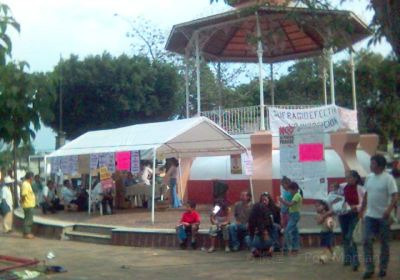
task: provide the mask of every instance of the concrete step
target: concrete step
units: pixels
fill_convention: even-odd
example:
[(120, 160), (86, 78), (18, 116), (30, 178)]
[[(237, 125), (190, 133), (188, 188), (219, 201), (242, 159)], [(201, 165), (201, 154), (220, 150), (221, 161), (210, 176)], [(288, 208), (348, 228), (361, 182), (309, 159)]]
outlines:
[(101, 244), (111, 244), (111, 234), (107, 235), (108, 234), (100, 234), (84, 232), (74, 231), (69, 232), (65, 233), (65, 236), (68, 240), (75, 241), (90, 243)]
[(111, 237), (113, 227), (104, 226), (98, 225), (80, 224), (77, 224), (73, 226), (73, 231), (80, 232), (97, 234), (102, 235), (110, 235)]

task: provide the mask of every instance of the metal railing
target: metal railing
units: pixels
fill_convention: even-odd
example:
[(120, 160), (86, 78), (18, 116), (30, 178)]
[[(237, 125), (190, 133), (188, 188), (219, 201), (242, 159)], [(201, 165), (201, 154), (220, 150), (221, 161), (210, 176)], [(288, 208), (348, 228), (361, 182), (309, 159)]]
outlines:
[[(234, 135), (237, 134), (250, 134), (260, 130), (260, 106), (248, 106), (250, 107), (245, 107), (225, 109), (220, 108), (215, 110), (207, 111), (202, 112), (201, 115), (208, 118), (218, 124), (230, 134)], [(264, 106), (265, 113), (265, 117), (266, 129), (269, 129), (269, 123), (268, 108), (272, 107), (276, 108), (285, 109), (298, 109), (313, 108), (321, 105), (278, 105), (276, 106)]]

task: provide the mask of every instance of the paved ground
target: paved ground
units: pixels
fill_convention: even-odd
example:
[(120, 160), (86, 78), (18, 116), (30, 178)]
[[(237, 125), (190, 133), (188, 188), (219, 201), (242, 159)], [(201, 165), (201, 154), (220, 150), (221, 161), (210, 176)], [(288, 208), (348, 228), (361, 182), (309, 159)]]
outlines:
[[(36, 210), (37, 215), (47, 218), (61, 221), (87, 223), (108, 225), (129, 227), (152, 228), (174, 228), (184, 209), (168, 209), (165, 211), (157, 211), (155, 214), (156, 225), (151, 225), (151, 214), (147, 209), (137, 208), (138, 209), (120, 210), (116, 210), (115, 215), (108, 215), (100, 216), (97, 212), (89, 217), (87, 212), (71, 212), (61, 211), (56, 214), (52, 214), (42, 215), (39, 209)], [(314, 206), (312, 205), (305, 205), (303, 208), (302, 217), (300, 223), (300, 228), (316, 228)], [(210, 227), (209, 217), (211, 206), (201, 205), (198, 210), (202, 217), (201, 228), (206, 229)]]
[[(44, 276), (40, 279), (160, 279), (264, 279), (277, 280), (282, 279), (305, 280), (320, 279), (325, 280), (360, 279), (362, 272), (352, 272), (347, 268), (342, 267), (339, 262), (322, 265), (314, 263), (313, 258), (319, 254), (319, 250), (312, 250), (302, 251), (297, 257), (284, 257), (276, 255), (272, 258), (253, 260), (247, 252), (231, 253), (217, 252), (211, 255), (201, 251), (157, 250), (141, 248), (119, 247), (62, 241), (38, 239), (32, 240), (21, 239), (19, 235), (15, 234), (11, 236), (0, 236), (0, 254), (12, 255), (18, 257), (44, 259), (47, 252), (52, 251), (56, 257), (50, 264), (66, 266), (68, 273), (58, 275)], [(392, 258), (389, 269), (388, 280), (400, 279), (400, 242), (392, 243)]]

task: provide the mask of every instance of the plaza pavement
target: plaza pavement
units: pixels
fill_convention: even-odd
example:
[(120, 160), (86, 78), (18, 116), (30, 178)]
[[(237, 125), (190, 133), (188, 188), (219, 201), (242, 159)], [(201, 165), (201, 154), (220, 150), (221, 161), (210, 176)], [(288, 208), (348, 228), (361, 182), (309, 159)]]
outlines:
[[(339, 262), (322, 265), (314, 262), (320, 251), (316, 249), (309, 249), (302, 251), (298, 256), (284, 257), (276, 254), (273, 258), (257, 259), (251, 258), (248, 252), (226, 253), (221, 251), (211, 254), (200, 250), (196, 251), (165, 250), (144, 248), (120, 247), (54, 240), (49, 240), (37, 238), (33, 240), (23, 240), (17, 232), (10, 235), (0, 235), (0, 255), (11, 255), (16, 257), (33, 258), (44, 260), (48, 252), (54, 252), (55, 258), (48, 264), (64, 266), (69, 272), (63, 274), (44, 276), (40, 279), (114, 279), (177, 279), (261, 279), (276, 280), (280, 279), (307, 280), (317, 279), (330, 280), (361, 279), (363, 268), (358, 272), (354, 273), (347, 267), (343, 267)], [(400, 242), (392, 242), (391, 247), (391, 260), (387, 280), (400, 280)]]

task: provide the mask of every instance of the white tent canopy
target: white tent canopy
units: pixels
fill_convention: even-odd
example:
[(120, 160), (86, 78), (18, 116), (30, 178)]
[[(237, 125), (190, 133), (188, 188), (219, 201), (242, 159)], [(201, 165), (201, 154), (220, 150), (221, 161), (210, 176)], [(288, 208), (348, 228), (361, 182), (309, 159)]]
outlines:
[(188, 157), (213, 156), (242, 153), (247, 149), (216, 124), (207, 118), (201, 117), (195, 118), (163, 122), (136, 125), (113, 129), (88, 132), (77, 138), (51, 154), (47, 158), (78, 155), (117, 152), (122, 151), (143, 150), (156, 149), (159, 156), (166, 157)]
[[(195, 118), (155, 123), (143, 124), (130, 126), (114, 129), (95, 131), (86, 133), (49, 155), (48, 158), (103, 153), (109, 153), (127, 151), (148, 150), (152, 149), (153, 165), (153, 170), (155, 170), (156, 164), (156, 157), (175, 157), (179, 158), (186, 157), (216, 156), (221, 155), (238, 154), (246, 151), (246, 147), (232, 137), (216, 124), (210, 120), (204, 117), (197, 117)], [(152, 185), (152, 204), (151, 219), (154, 224), (154, 218), (155, 176), (153, 176)], [(89, 191), (89, 213), (90, 215), (91, 196)], [(89, 190), (91, 190), (91, 176), (89, 182)]]

